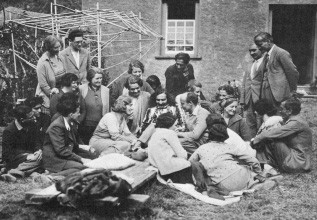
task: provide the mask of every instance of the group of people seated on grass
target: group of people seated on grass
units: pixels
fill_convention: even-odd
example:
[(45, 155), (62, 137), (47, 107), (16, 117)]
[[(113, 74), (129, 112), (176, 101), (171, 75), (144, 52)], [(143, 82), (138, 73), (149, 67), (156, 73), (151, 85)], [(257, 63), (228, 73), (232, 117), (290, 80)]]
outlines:
[[(311, 170), (312, 142), (312, 133), (307, 123), (300, 117), (301, 103), (296, 97), (290, 97), (281, 103), (279, 109), (263, 98), (254, 103), (254, 112), (262, 122), (255, 136), (252, 135), (243, 115), (243, 107), (239, 103), (239, 93), (231, 84), (220, 85), (213, 101), (203, 94), (201, 83), (195, 80), (193, 66), (189, 63), (190, 57), (185, 53), (180, 53), (175, 56), (175, 64), (166, 69), (166, 87), (162, 86), (158, 77), (154, 75), (149, 76), (146, 80), (142, 80), (145, 69), (143, 64), (137, 60), (131, 60), (127, 73), (108, 87), (103, 85), (103, 70), (89, 66), (85, 76), (61, 72), (50, 87), (41, 71), (48, 72), (46, 62), (59, 62), (57, 49), (59, 41), (46, 42), (49, 52), (39, 62), (38, 68), (39, 84), (38, 89), (44, 92), (44, 96), (39, 95), (25, 100), (14, 107), (14, 120), (3, 131), (2, 154), (6, 169), (1, 175), (1, 179), (10, 181), (17, 177), (31, 176), (45, 176), (52, 179), (69, 175), (87, 168), (86, 164), (93, 159), (111, 153), (141, 152), (148, 155), (149, 162), (158, 169), (159, 173), (164, 180), (171, 180), (176, 183), (193, 183), (202, 191), (231, 191), (247, 189), (257, 182), (263, 182), (268, 177), (284, 172), (305, 172)], [(66, 65), (64, 61), (57, 65)]]

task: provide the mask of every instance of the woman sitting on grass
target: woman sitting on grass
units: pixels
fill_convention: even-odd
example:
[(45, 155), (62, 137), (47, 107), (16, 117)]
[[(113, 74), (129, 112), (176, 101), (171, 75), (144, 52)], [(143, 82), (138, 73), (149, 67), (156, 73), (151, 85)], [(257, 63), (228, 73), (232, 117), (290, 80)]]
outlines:
[(125, 96), (120, 96), (115, 102), (111, 112), (104, 115), (100, 121), (89, 143), (96, 151), (97, 155), (102, 155), (112, 153), (123, 153), (129, 150), (134, 146), (138, 139), (132, 134), (128, 128), (126, 118), (133, 114), (132, 98)]
[(230, 99), (224, 100), (221, 104), (222, 109), (223, 107), (223, 113), (222, 115), (228, 127), (229, 128), (235, 132), (245, 141), (250, 141), (251, 139), (251, 134), (244, 118), (241, 117), (237, 112), (238, 103), (237, 99), (233, 98), (228, 98)]
[(150, 163), (154, 166), (158, 168), (159, 172), (164, 180), (171, 179), (175, 183), (193, 183), (191, 165), (187, 158), (187, 152), (182, 146), (179, 140), (175, 131), (177, 119), (173, 114), (168, 112), (160, 115), (157, 119), (156, 126), (156, 130), (152, 136), (149, 142), (148, 147), (148, 155)]
[[(261, 174), (261, 168), (259, 163), (256, 158), (252, 157), (246, 153), (241, 151), (235, 146), (223, 142), (228, 138), (227, 127), (225, 121), (219, 114), (210, 114), (206, 120), (207, 126), (209, 133), (209, 140), (210, 142), (199, 147), (188, 160), (194, 163), (200, 162), (201, 165), (206, 174), (203, 185), (214, 187), (219, 190), (228, 191), (234, 191), (246, 189), (253, 185), (255, 176), (262, 181), (266, 180), (261, 176), (253, 173)], [(239, 165), (235, 157), (244, 162), (248, 165), (248, 167)], [(202, 184), (198, 184), (198, 186)]]
[[(88, 151), (89, 146), (85, 145), (79, 145), (83, 143), (82, 142), (78, 135), (77, 129), (75, 124), (72, 120), (76, 120), (79, 115), (79, 104), (76, 95), (69, 93), (65, 93), (60, 100), (61, 100), (57, 105), (57, 110), (61, 115), (51, 124), (47, 130), (44, 142), (43, 151), (43, 160), (44, 168), (55, 175), (63, 176), (67, 176), (75, 172), (80, 171), (86, 168), (85, 164), (91, 160), (85, 158), (91, 158), (94, 156)], [(67, 96), (70, 94), (74, 96), (72, 98), (66, 99), (63, 96)]]

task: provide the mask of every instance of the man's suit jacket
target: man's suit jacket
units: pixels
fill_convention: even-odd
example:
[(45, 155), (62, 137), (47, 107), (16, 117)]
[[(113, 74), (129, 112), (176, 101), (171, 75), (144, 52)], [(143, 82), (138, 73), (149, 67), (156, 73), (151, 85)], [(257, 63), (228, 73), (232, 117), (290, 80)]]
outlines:
[(81, 163), (81, 157), (75, 153), (79, 153), (79, 144), (81, 141), (79, 137), (76, 129), (74, 125), (70, 124), (71, 130), (67, 130), (65, 125), (63, 116), (59, 116), (56, 120), (52, 122), (52, 123), (47, 130), (45, 137), (43, 148), (43, 158), (44, 168), (51, 172), (58, 172), (62, 171), (67, 161), (75, 161)]
[(87, 82), (86, 78), (87, 74), (87, 71), (90, 69), (91, 65), (89, 52), (86, 49), (82, 48), (80, 49), (79, 56), (79, 61), (80, 67), (78, 68), (75, 60), (73, 56), (71, 51), (71, 47), (70, 46), (60, 52), (60, 56), (63, 62), (67, 73), (73, 73), (77, 75), (79, 79), (79, 81), (83, 83)]
[(253, 79), (252, 80), (251, 74), (251, 70), (253, 63), (254, 62), (247, 62), (244, 66), (245, 71), (244, 74), (242, 86), (242, 91), (240, 99), (240, 103), (247, 105), (251, 102), (251, 98), (253, 103), (254, 103), (259, 100), (260, 92), (261, 88), (261, 84), (263, 76), (264, 64), (264, 59), (263, 59), (259, 67), (256, 71)]
[(271, 90), (274, 97), (277, 102), (282, 102), (290, 96), (290, 92), (296, 91), (298, 82), (299, 74), (296, 67), (293, 62), (290, 54), (285, 50), (275, 45), (272, 51), (267, 64), (268, 76), (268, 81), (270, 85)]

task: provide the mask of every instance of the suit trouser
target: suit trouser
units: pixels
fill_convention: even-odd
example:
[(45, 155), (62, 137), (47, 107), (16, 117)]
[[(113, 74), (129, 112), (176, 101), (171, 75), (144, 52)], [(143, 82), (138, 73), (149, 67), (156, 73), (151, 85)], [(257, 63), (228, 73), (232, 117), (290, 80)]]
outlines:
[(273, 167), (285, 172), (299, 172), (308, 171), (306, 170), (305, 169), (306, 165), (308, 162), (305, 153), (291, 148), (287, 146), (284, 142), (280, 141), (275, 141), (277, 142), (272, 142), (263, 144), (258, 150), (257, 148), (257, 156), (256, 156), (260, 163), (266, 163), (272, 166)]
[(246, 122), (249, 128), (251, 135), (251, 137), (255, 137), (257, 133), (257, 132), (260, 127), (262, 123), (262, 117), (254, 113), (254, 104), (252, 100), (250, 100), (250, 103), (246, 106), (244, 111), (243, 113), (243, 117), (246, 118)]

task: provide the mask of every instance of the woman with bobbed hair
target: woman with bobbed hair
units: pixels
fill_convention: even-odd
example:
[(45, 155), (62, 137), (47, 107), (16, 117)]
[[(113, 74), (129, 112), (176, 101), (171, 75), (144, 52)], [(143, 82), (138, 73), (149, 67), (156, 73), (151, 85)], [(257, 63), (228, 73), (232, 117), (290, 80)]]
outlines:
[[(192, 155), (189, 160), (192, 162), (200, 162), (206, 174), (204, 182), (202, 185), (215, 187), (224, 191), (234, 191), (246, 189), (253, 185), (254, 181), (254, 177), (259, 179), (259, 180), (264, 182), (265, 178), (259, 175), (255, 175), (261, 173), (261, 168), (257, 159), (247, 154), (246, 152), (242, 151), (234, 145), (228, 144), (224, 142), (228, 137), (226, 121), (218, 114), (211, 114), (206, 118), (207, 127), (209, 134), (209, 143), (200, 146)], [(248, 165), (248, 167), (240, 165), (238, 161), (234, 159), (236, 158)], [(252, 167), (253, 173), (251, 170)]]
[(167, 180), (170, 179), (175, 183), (193, 183), (191, 165), (189, 161), (187, 161), (187, 152), (182, 146), (179, 140), (175, 131), (177, 122), (177, 119), (171, 112), (161, 114), (158, 118), (155, 125), (156, 129), (149, 142), (148, 147), (148, 155), (150, 163), (154, 166), (157, 167), (163, 179)]
[(61, 114), (49, 127), (46, 133), (43, 148), (43, 160), (44, 168), (50, 172), (56, 175), (66, 176), (72, 173), (88, 168), (84, 165), (91, 160), (85, 158), (92, 158), (92, 156), (87, 149), (87, 145), (85, 148), (82, 144), (82, 142), (77, 133), (75, 123), (74, 125), (73, 121), (78, 115), (77, 113), (79, 104), (75, 94), (69, 93), (65, 93), (64, 96), (73, 95), (73, 98), (68, 98), (66, 99), (62, 96), (59, 103), (57, 105), (58, 112)]
[(123, 153), (129, 150), (135, 145), (137, 139), (130, 131), (127, 125), (126, 118), (133, 114), (132, 98), (126, 96), (120, 96), (115, 102), (111, 112), (104, 115), (100, 121), (89, 143), (90, 146), (95, 149), (97, 155), (102, 155), (112, 153)]
[(128, 91), (124, 86), (128, 78), (132, 75), (139, 77), (143, 81), (142, 85), (140, 89), (151, 94), (155, 92), (154, 91), (150, 85), (144, 80), (142, 78), (145, 69), (143, 63), (138, 60), (131, 60), (126, 74), (123, 75), (111, 85), (111, 103), (113, 104), (117, 98), (121, 95), (127, 95)]
[(93, 67), (87, 71), (87, 81), (89, 82), (84, 84), (79, 87), (80, 93), (85, 104), (85, 116), (79, 128), (79, 132), (85, 144), (88, 144), (90, 139), (100, 120), (105, 114), (109, 112), (110, 108), (109, 105), (109, 89), (102, 85), (103, 74), (103, 70), (99, 68)]
[(59, 92), (57, 84), (61, 77), (66, 73), (64, 65), (62, 61), (58, 55), (60, 50), (61, 45), (61, 41), (57, 37), (53, 36), (47, 36), (44, 41), (44, 52), (38, 62), (36, 70), (37, 74), (38, 84), (36, 89), (36, 93), (35, 95), (43, 97), (44, 103), (43, 102), (42, 112), (49, 115), (50, 99), (51, 94), (54, 94)]

